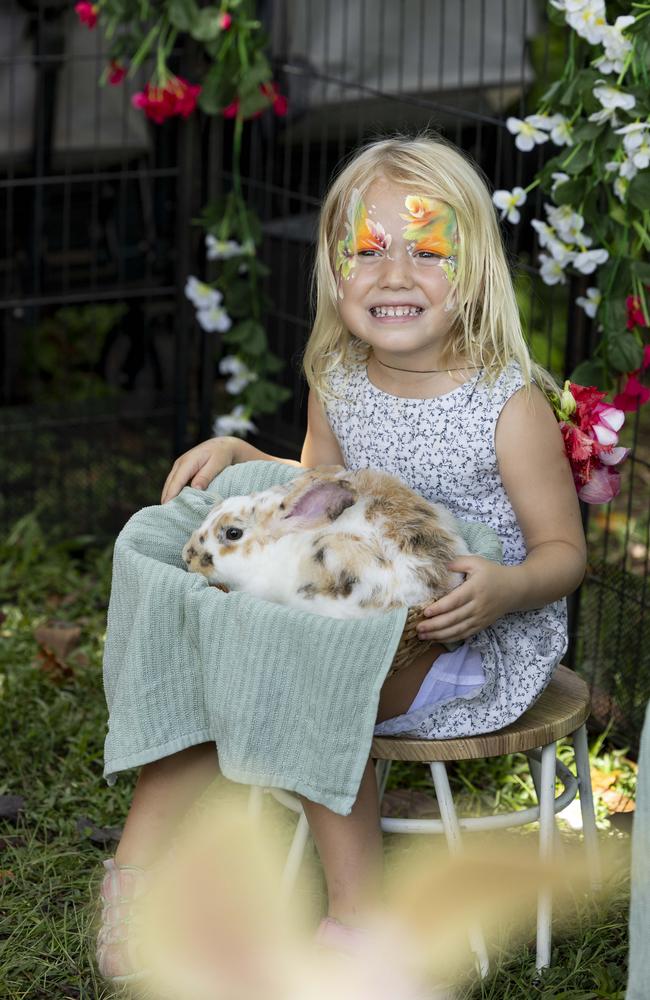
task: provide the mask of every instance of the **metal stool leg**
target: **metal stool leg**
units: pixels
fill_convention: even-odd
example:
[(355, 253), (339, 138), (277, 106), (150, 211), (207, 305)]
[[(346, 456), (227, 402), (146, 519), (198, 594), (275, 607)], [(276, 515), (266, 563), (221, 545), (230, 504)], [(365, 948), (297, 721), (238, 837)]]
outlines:
[(392, 762), (388, 760), (377, 759), (375, 766), (375, 772), (377, 784), (379, 801), (381, 804), (385, 790), (386, 785)]
[(250, 819), (257, 819), (261, 816), (262, 809), (264, 790), (261, 786), (251, 786), (248, 799), (247, 812)]
[[(540, 859), (543, 864), (552, 859), (555, 836), (555, 810), (556, 744), (553, 742), (542, 748), (539, 801), (540, 815), (540, 831), (539, 835)], [(538, 900), (536, 968), (540, 970), (550, 965), (551, 948), (552, 898), (551, 890), (543, 887), (540, 891)]]
[(580, 792), (580, 802), (584, 837), (591, 880), (592, 888), (595, 892), (602, 887), (602, 877), (592, 792), (586, 724), (584, 724), (573, 733), (573, 740), (577, 774)]
[(301, 811), (284, 869), (282, 874), (280, 892), (282, 899), (286, 902), (292, 893), (303, 857), (309, 833), (309, 827), (306, 815)]
[[(446, 769), (443, 762), (430, 762), (430, 768), (449, 850), (452, 855), (462, 854), (462, 842), (460, 829), (449, 785)], [(468, 934), (471, 949), (475, 956), (481, 977), (485, 978), (489, 971), (489, 959), (482, 931), (478, 923), (469, 923)]]
[[(533, 783), (535, 788), (538, 805), (540, 801), (541, 779), (541, 759), (542, 747), (537, 750), (526, 754)], [(554, 849), (560, 858), (564, 858), (564, 847), (560, 830), (554, 821)]]

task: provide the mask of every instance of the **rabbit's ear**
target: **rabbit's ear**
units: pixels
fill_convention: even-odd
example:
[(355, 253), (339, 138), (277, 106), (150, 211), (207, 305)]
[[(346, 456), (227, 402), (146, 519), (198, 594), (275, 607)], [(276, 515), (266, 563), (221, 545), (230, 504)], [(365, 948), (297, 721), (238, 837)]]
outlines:
[(348, 483), (330, 482), (317, 483), (300, 496), (287, 513), (282, 514), (283, 519), (295, 518), (308, 525), (317, 523), (321, 521), (334, 521), (346, 509), (355, 503), (356, 498), (349, 488)]

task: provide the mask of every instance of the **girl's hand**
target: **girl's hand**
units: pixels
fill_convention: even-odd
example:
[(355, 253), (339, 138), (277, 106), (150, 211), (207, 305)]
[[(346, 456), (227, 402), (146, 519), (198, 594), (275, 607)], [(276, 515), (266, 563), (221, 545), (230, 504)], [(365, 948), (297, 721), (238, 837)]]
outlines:
[(234, 463), (237, 440), (231, 437), (219, 437), (201, 443), (180, 456), (175, 462), (165, 482), (161, 497), (162, 504), (171, 500), (188, 484), (197, 489), (206, 489), (210, 482), (226, 467)]
[(434, 602), (423, 611), (428, 620), (421, 622), (417, 627), (418, 638), (440, 642), (459, 641), (466, 639), (492, 624), (517, 605), (513, 592), (512, 567), (506, 567), (479, 556), (463, 556), (448, 564), (449, 570), (466, 574), (466, 580), (448, 594)]

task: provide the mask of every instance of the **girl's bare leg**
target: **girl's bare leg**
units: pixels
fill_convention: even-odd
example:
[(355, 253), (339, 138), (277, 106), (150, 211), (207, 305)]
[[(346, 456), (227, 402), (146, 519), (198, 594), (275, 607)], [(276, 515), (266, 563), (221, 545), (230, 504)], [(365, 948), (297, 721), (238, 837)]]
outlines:
[(122, 836), (115, 855), (117, 863), (147, 867), (156, 861), (168, 844), (176, 826), (185, 813), (197, 798), (219, 774), (217, 750), (213, 742), (197, 745), (143, 766), (140, 772)]
[[(351, 926), (363, 921), (365, 910), (381, 903), (383, 864), (383, 852), (378, 795), (373, 761), (369, 760), (363, 775), (357, 799), (349, 815), (343, 816), (301, 796), (301, 801), (324, 869), (328, 893), (328, 915)], [(433, 662), (446, 649), (442, 645), (426, 650), (407, 668), (387, 680), (381, 690), (377, 722), (384, 721), (407, 711)]]

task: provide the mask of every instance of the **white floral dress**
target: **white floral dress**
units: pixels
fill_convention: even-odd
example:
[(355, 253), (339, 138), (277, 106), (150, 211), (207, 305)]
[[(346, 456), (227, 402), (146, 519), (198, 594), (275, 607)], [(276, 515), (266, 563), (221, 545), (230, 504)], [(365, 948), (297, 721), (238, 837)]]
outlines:
[[(330, 377), (331, 388), (344, 400), (325, 400), (325, 411), (349, 469), (374, 468), (392, 473), (427, 499), (444, 503), (458, 519), (489, 524), (501, 538), (506, 566), (520, 564), (527, 555), (523, 536), (499, 474), (495, 445), (496, 424), (505, 402), (524, 384), (518, 365), (510, 364), (491, 385), (482, 380), (481, 372), (450, 392), (434, 398), (420, 399), (396, 397), (376, 387), (369, 380), (364, 362), (342, 367)], [(467, 641), (480, 653), (485, 679), (481, 687), (469, 689), (471, 693), (434, 705), (426, 705), (377, 725), (375, 732), (382, 735), (402, 734), (420, 738), (449, 738), (491, 732), (513, 722), (534, 702), (549, 681), (567, 646), (566, 603), (563, 599), (536, 610), (510, 613)]]

